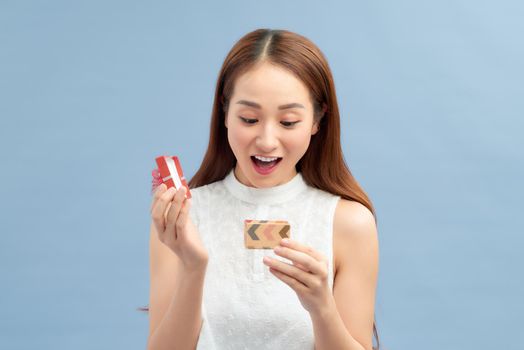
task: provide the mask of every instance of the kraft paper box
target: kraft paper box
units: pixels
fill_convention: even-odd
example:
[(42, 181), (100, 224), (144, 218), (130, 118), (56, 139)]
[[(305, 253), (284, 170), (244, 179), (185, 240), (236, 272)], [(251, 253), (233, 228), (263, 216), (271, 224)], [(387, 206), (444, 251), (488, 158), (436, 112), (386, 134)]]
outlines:
[(246, 248), (255, 249), (271, 249), (278, 245), (283, 238), (290, 238), (290, 224), (284, 220), (270, 221), (272, 220), (244, 220), (244, 240)]
[(185, 178), (183, 174), (181, 166), (177, 156), (168, 157), (170, 156), (160, 156), (155, 158), (163, 183), (166, 184), (167, 188), (174, 187), (178, 190), (183, 186), (186, 188), (186, 198), (191, 198), (191, 194)]

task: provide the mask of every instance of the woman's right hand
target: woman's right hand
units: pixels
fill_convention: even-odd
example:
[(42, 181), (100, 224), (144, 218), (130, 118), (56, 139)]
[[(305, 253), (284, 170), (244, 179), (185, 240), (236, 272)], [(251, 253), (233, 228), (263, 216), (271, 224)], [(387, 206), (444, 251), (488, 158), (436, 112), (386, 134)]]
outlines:
[(151, 212), (152, 220), (157, 231), (159, 240), (173, 251), (180, 259), (184, 269), (188, 272), (198, 272), (206, 269), (208, 260), (208, 252), (201, 241), (198, 230), (192, 221), (189, 215), (189, 211), (191, 206), (191, 199), (185, 198), (186, 189), (183, 187), (176, 191), (174, 187), (167, 189), (166, 185), (162, 183), (156, 187), (151, 206)]

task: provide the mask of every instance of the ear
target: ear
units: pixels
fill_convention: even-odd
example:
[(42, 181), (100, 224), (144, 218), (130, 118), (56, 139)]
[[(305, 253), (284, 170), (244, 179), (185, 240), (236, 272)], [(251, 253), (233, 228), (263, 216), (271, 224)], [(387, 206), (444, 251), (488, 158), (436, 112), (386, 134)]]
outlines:
[(311, 135), (315, 135), (319, 130), (320, 127), (319, 122), (314, 122), (311, 130)]
[(228, 127), (227, 124), (227, 118), (228, 120), (227, 115), (227, 113), (224, 117), (224, 124), (227, 130)]
[(317, 121), (314, 122), (313, 125), (311, 133), (311, 135), (314, 135), (319, 131), (320, 127), (320, 122), (324, 117), (327, 110), (327, 104), (325, 103), (323, 103), (322, 113), (322, 117)]

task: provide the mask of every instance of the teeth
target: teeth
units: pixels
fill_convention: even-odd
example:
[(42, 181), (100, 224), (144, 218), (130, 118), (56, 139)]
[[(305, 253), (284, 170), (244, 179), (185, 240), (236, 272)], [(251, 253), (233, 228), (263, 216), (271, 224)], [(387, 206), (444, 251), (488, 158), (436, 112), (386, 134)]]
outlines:
[(257, 156), (255, 155), (254, 157), (259, 160), (266, 162), (270, 162), (275, 160), (279, 158), (277, 157), (271, 158), (267, 158), (259, 156)]

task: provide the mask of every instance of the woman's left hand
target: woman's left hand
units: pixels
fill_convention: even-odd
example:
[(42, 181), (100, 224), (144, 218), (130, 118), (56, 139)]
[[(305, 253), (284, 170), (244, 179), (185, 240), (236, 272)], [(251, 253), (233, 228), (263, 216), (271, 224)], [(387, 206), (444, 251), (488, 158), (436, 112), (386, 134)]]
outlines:
[(319, 313), (331, 307), (334, 303), (334, 299), (328, 284), (328, 270), (329, 266), (327, 258), (317, 251), (310, 247), (302, 244), (294, 240), (289, 239), (287, 240), (282, 240), (278, 246), (274, 248), (275, 254), (285, 258), (291, 260), (292, 264), (265, 256), (264, 263), (270, 267), (270, 272), (293, 289), (296, 293), (303, 307), (311, 314)]

